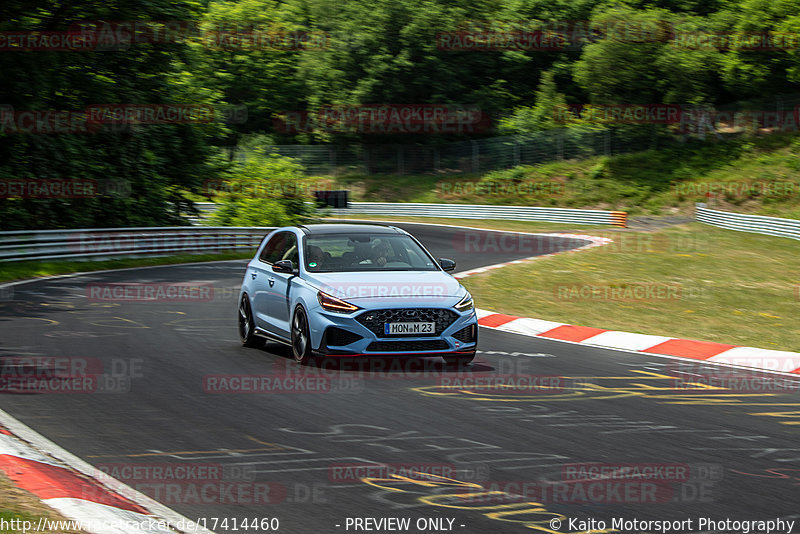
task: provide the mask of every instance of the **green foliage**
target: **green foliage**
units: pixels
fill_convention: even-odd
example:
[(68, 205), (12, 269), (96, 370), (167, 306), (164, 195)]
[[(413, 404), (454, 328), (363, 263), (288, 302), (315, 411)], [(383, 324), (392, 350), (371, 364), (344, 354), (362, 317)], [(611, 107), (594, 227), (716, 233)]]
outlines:
[(309, 196), (312, 180), (304, 176), (303, 167), (290, 158), (255, 150), (247, 154), (246, 162), (233, 166), (225, 172), (223, 181), (218, 187), (219, 193), (216, 199), (218, 208), (206, 224), (214, 226), (284, 226), (299, 222), (313, 214), (314, 210), (304, 203), (313, 199)]
[(720, 208), (781, 217), (800, 218), (800, 162), (800, 139), (797, 135), (778, 134), (750, 140), (743, 138), (715, 144), (693, 143), (674, 143), (639, 153), (595, 157), (583, 160), (554, 162), (537, 165), (525, 165), (489, 172), (480, 177), (471, 176), (440, 178), (429, 176), (402, 177), (401, 190), (397, 192), (395, 176), (361, 176), (336, 179), (340, 187), (355, 185), (366, 193), (356, 197), (356, 201), (389, 199), (400, 202), (415, 202), (546, 206), (593, 209), (619, 209), (632, 214), (693, 214), (694, 203), (707, 201), (705, 194), (711, 186), (721, 193), (715, 201)]
[[(123, 191), (85, 199), (14, 199), (0, 202), (0, 229), (174, 225), (185, 224), (177, 214), (189, 204), (181, 191), (196, 189), (216, 171), (209, 165), (215, 139), (223, 130), (218, 123), (200, 124), (154, 124), (104, 125), (99, 130), (82, 133), (0, 133), (0, 179), (92, 179), (102, 183), (109, 180), (124, 184)], [(101, 104), (131, 104), (140, 105), (181, 104), (213, 106), (218, 103), (215, 93), (204, 88), (182, 66), (191, 61), (191, 52), (186, 42), (131, 45), (122, 50), (75, 52), (9, 52), (2, 54), (3, 75), (0, 79), (0, 101), (18, 112), (36, 110), (65, 110), (80, 112), (89, 106)], [(31, 5), (5, 1), (0, 7), (0, 30), (39, 30), (66, 31), (74, 21), (119, 20), (195, 20), (199, 13), (199, 5), (188, 0), (175, 2), (164, 0), (118, 6), (96, 0), (75, 4), (44, 0)]]
[[(200, 28), (200, 35), (167, 42), (134, 43), (119, 50), (84, 52), (16, 52), (3, 54), (0, 102), (17, 110), (81, 110), (96, 104), (182, 104), (213, 107), (242, 106), (248, 111), (244, 122), (111, 126), (83, 135), (0, 133), (0, 179), (88, 179), (124, 183), (122, 190), (87, 199), (0, 199), (0, 229), (135, 226), (184, 224), (180, 214), (192, 211), (192, 202), (208, 180), (230, 179), (229, 159), (236, 146), (248, 150), (270, 144), (302, 143), (433, 144), (449, 141), (455, 135), (372, 135), (349, 132), (317, 132), (294, 135), (275, 131), (273, 120), (284, 112), (372, 104), (441, 104), (477, 108), (500, 119), (494, 132), (533, 137), (561, 124), (552, 115), (566, 104), (674, 104), (720, 107), (773, 94), (796, 94), (800, 78), (800, 50), (795, 48), (763, 50), (685, 45), (672, 41), (674, 35), (800, 33), (800, 3), (786, 0), (511, 0), (507, 2), (436, 0), (203, 0), (154, 0), (126, 3), (91, 0), (76, 2), (6, 0), (0, 4), (0, 31), (23, 30), (65, 31), (78, 21), (184, 21)], [(497, 30), (515, 33), (568, 21), (587, 21), (601, 32), (564, 50), (460, 51), (441, 46), (440, 36), (449, 32)], [(318, 48), (209, 46), (205, 33), (233, 23), (232, 32), (256, 31), (275, 36), (294, 31), (326, 36)], [(568, 118), (563, 141), (584, 157), (593, 154), (592, 139), (611, 129), (619, 142), (641, 143), (652, 132), (651, 128)], [(270, 220), (293, 220), (304, 212), (285, 197), (248, 199), (243, 196), (221, 212), (230, 221), (260, 221), (268, 212)], [(648, 188), (639, 184), (625, 195), (639, 195)], [(403, 183), (391, 194), (402, 197)]]
[(553, 71), (546, 71), (542, 76), (535, 98), (535, 105), (531, 107), (521, 107), (514, 110), (510, 117), (501, 119), (497, 129), (503, 134), (528, 134), (543, 130), (556, 128), (560, 125), (558, 121), (558, 113), (566, 109), (566, 99), (564, 95), (558, 92)]

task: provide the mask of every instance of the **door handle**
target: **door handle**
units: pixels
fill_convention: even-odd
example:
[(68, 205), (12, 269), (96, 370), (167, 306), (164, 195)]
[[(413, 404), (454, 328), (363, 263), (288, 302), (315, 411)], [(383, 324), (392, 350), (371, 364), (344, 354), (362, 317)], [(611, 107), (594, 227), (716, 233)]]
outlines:
[(256, 279), (257, 275), (258, 274), (254, 271), (253, 271), (249, 274), (251, 274), (251, 278), (254, 280)]
[(273, 278), (269, 278), (268, 280), (270, 288), (271, 287), (273, 287), (275, 282), (275, 279)]

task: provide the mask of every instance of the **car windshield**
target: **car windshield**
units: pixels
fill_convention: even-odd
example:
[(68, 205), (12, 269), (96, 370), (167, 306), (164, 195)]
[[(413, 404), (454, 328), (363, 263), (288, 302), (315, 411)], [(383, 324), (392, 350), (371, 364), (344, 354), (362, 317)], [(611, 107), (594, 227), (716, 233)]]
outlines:
[(314, 272), (340, 272), (397, 270), (408, 271), (436, 271), (438, 267), (427, 253), (410, 236), (399, 234), (385, 234), (356, 233), (352, 234), (332, 234), (310, 235), (305, 238), (304, 258), (306, 270)]

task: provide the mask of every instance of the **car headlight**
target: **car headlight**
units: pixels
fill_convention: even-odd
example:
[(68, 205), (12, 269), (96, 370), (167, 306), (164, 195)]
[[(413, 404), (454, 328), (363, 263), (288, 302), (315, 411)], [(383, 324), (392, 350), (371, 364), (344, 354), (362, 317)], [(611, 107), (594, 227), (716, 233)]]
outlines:
[(319, 303), (325, 310), (342, 313), (350, 313), (361, 308), (357, 306), (335, 297), (321, 291), (318, 291), (317, 296)]
[(468, 311), (474, 308), (474, 305), (472, 297), (470, 293), (467, 293), (454, 307), (457, 311), (462, 312)]

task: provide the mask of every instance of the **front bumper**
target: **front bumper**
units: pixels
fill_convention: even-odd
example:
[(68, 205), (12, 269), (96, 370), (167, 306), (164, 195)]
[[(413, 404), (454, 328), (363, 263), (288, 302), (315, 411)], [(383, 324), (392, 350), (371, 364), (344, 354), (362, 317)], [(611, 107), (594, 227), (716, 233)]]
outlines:
[(317, 306), (313, 311), (315, 315), (311, 329), (312, 346), (317, 354), (336, 356), (409, 356), (465, 355), (474, 353), (477, 345), (478, 323), (474, 309), (467, 312), (460, 313), (451, 308), (440, 308), (453, 313), (457, 317), (442, 330), (434, 335), (423, 336), (415, 335), (391, 336), (379, 335), (356, 319), (363, 314), (379, 312), (386, 310), (359, 310), (351, 314), (341, 314), (327, 311)]

